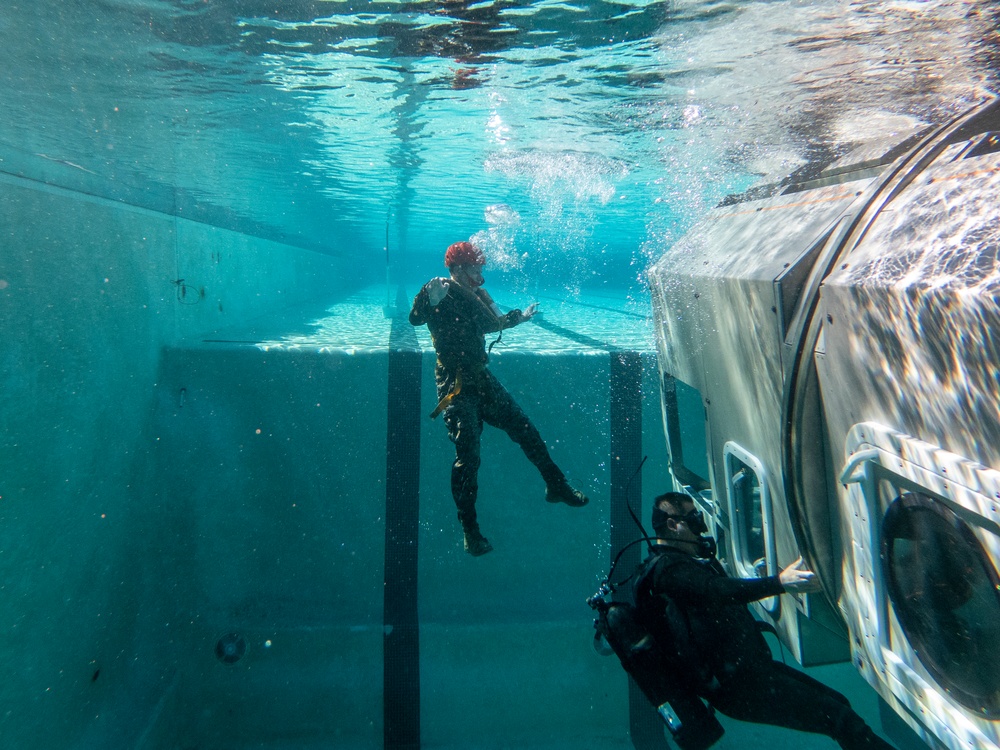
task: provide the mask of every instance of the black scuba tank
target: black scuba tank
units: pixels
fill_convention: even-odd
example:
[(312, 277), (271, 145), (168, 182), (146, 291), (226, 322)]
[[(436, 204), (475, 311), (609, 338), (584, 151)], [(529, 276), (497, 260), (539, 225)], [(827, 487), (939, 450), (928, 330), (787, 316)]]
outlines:
[[(663, 719), (673, 739), (682, 750), (706, 750), (722, 737), (724, 730), (711, 710), (698, 695), (698, 686), (704, 679), (690, 654), (685, 652), (690, 642), (687, 632), (679, 633), (672, 643), (664, 643), (680, 626), (676, 617), (664, 617), (664, 627), (656, 628), (658, 636), (654, 636), (634, 602), (634, 586), (626, 588), (624, 600), (608, 601), (610, 589), (607, 585), (587, 601), (598, 614), (594, 626), (618, 658), (622, 665)], [(652, 566), (645, 564), (637, 574), (636, 583), (641, 585)]]

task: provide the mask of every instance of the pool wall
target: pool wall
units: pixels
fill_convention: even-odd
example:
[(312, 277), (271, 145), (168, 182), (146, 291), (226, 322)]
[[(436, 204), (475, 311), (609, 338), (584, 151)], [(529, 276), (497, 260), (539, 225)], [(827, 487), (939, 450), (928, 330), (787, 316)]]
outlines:
[(183, 339), (213, 330), (231, 321), (266, 315), (319, 296), (330, 299), (343, 287), (347, 269), (336, 259), (161, 214), (9, 176), (0, 176), (0, 331), (0, 592), (0, 627), (6, 636), (0, 648), (0, 733), (7, 748), (133, 746), (164, 691), (163, 657), (178, 610), (170, 596), (174, 581), (140, 576), (162, 533), (159, 520), (184, 522), (174, 515), (150, 515), (145, 456), (162, 350)]
[[(616, 661), (591, 652), (591, 615), (584, 603), (609, 565), (610, 505), (640, 452), (652, 455), (643, 475), (648, 489), (666, 481), (658, 399), (643, 398), (641, 439), (625, 467), (612, 456), (612, 353), (551, 355), (507, 353), (494, 357), (493, 369), (535, 421), (562, 467), (593, 499), (584, 510), (544, 503), (542, 480), (506, 436), (486, 430), (479, 514), (496, 551), (477, 560), (464, 553), (448, 484), (453, 449), (440, 422), (426, 418), (433, 405), (432, 355), (415, 351), (418, 402), (405, 404), (421, 426), (408, 471), (418, 473), (416, 535), (386, 544), (387, 493), (405, 510), (408, 496), (386, 490), (394, 475), (387, 463), (393, 397), (389, 390), (390, 351), (359, 354), (301, 348), (266, 352), (229, 333), (321, 298), (334, 301), (357, 271), (332, 258), (170, 216), (11, 177), (0, 177), (4, 256), (0, 265), (2, 428), (0, 463), (0, 625), (3, 629), (0, 732), (9, 748), (137, 748), (285, 746), (402, 747), (415, 735), (426, 747), (494, 747), (625, 746), (629, 722), (626, 681)], [(384, 617), (387, 585), (414, 608), (397, 630)], [(386, 685), (395, 700), (417, 702), (400, 729), (387, 728)], [(655, 366), (644, 354), (640, 387), (655, 392)], [(413, 631), (397, 671), (394, 634)], [(414, 545), (413, 570), (405, 573), (406, 550)]]
[[(170, 664), (165, 708), (150, 727), (144, 749), (171, 748), (179, 739), (208, 747), (292, 746), (391, 747), (384, 714), (386, 690), (394, 690), (416, 705), (416, 740), (426, 747), (628, 746), (628, 693), (624, 674), (614, 658), (599, 657), (591, 648), (592, 616), (585, 603), (609, 565), (609, 356), (508, 354), (494, 358), (493, 369), (530, 414), (566, 473), (594, 499), (584, 510), (544, 503), (544, 483), (507, 436), (486, 428), (479, 500), (480, 521), (496, 550), (481, 559), (465, 554), (449, 488), (453, 449), (442, 424), (427, 417), (434, 404), (432, 355), (423, 354), (419, 370), (419, 507), (413, 577), (400, 583), (386, 555), (388, 390), (389, 353), (346, 354), (303, 350), (270, 352), (226, 344), (198, 344), (166, 351), (157, 386), (157, 415), (147, 439), (152, 476), (147, 512), (159, 517), (158, 551), (143, 563), (149, 581), (175, 581), (172, 600), (179, 612), (173, 643), (160, 643), (162, 664)], [(391, 637), (383, 591), (393, 585), (412, 588), (415, 604), (417, 673), (392, 689)], [(247, 643), (246, 655), (230, 665), (217, 657), (217, 642), (232, 633)], [(648, 398), (644, 415), (649, 452), (657, 451), (658, 405)], [(652, 460), (644, 473), (650, 483), (664, 468)], [(656, 385), (647, 359), (642, 385)]]

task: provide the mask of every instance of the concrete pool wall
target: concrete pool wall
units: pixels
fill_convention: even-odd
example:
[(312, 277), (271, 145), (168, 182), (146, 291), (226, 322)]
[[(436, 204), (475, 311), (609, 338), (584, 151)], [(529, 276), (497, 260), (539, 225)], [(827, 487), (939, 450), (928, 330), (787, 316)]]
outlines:
[[(401, 746), (414, 737), (429, 747), (625, 746), (629, 726), (626, 681), (616, 661), (592, 653), (589, 609), (583, 604), (609, 566), (611, 504), (643, 452), (652, 456), (643, 473), (644, 496), (666, 480), (654, 362), (646, 354), (631, 355), (636, 414), (615, 417), (616, 351), (546, 355), (507, 351), (494, 357), (492, 368), (535, 422), (560, 465), (593, 499), (584, 510), (544, 503), (542, 481), (506, 436), (486, 430), (479, 510), (495, 552), (475, 560), (464, 553), (448, 486), (452, 449), (441, 423), (426, 418), (434, 403), (431, 354), (410, 350), (408, 407), (419, 425), (415, 525), (387, 551), (386, 521), (394, 396), (390, 381), (392, 350), (354, 354), (303, 347), (268, 350), (214, 334), (343, 293), (351, 270), (332, 257), (5, 176), (0, 212), (5, 250), (0, 266), (2, 441), (0, 481), (0, 564), (3, 628), (0, 733), (12, 748)], [(386, 617), (385, 587), (398, 585), (412, 604), (412, 619), (396, 631)], [(385, 686), (415, 711), (388, 741)], [(624, 420), (640, 431), (626, 458), (616, 447), (615, 426)], [(408, 663), (398, 671), (384, 655), (411, 628)], [(412, 570), (386, 574), (414, 546)]]
[(154, 655), (133, 653), (136, 636), (161, 618), (139, 607), (150, 583), (135, 574), (149, 540), (142, 438), (153, 414), (153, 396), (163, 348), (231, 320), (263, 315), (321, 295), (328, 299), (343, 286), (344, 268), (337, 259), (14, 177), (0, 175), (0, 394), (0, 583), (2, 587), (0, 669), (6, 678), (0, 682), (0, 733), (7, 747), (96, 747), (108, 732), (123, 741), (135, 716), (151, 710), (162, 691)]

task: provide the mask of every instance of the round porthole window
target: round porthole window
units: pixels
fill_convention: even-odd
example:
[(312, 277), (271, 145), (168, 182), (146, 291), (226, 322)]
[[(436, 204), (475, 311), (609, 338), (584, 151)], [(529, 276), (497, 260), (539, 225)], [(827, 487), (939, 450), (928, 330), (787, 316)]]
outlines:
[(991, 719), (1000, 717), (1000, 582), (995, 565), (969, 525), (944, 504), (927, 495), (905, 492), (890, 504), (882, 525), (882, 558), (889, 596), (902, 629), (921, 662), (944, 689), (958, 702), (980, 715)]

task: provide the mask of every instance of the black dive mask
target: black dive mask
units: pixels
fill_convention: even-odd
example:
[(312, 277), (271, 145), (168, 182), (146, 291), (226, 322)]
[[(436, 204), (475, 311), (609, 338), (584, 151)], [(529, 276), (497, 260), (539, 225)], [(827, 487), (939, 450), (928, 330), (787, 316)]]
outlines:
[(661, 528), (667, 519), (672, 519), (684, 523), (690, 531), (699, 537), (696, 543), (698, 547), (698, 555), (702, 557), (714, 557), (717, 552), (716, 540), (708, 534), (708, 527), (700, 510), (695, 507), (684, 515), (669, 514), (654, 505), (653, 512), (653, 528)]
[(655, 529), (662, 528), (665, 524), (666, 520), (671, 519), (685, 523), (690, 531), (698, 535), (706, 533), (708, 529), (701, 511), (694, 507), (687, 513), (682, 515), (668, 513), (658, 507), (654, 506), (652, 513), (652, 524)]
[(711, 558), (716, 556), (717, 550), (717, 545), (716, 541), (712, 536), (708, 535), (708, 528), (702, 512), (696, 508), (681, 516), (672, 516), (677, 520), (683, 522), (691, 532), (699, 536), (697, 543), (698, 547), (698, 556), (705, 558)]
[(708, 528), (706, 524), (702, 512), (696, 508), (694, 508), (683, 516), (671, 516), (676, 520), (684, 522), (692, 533), (699, 535), (707, 534)]

